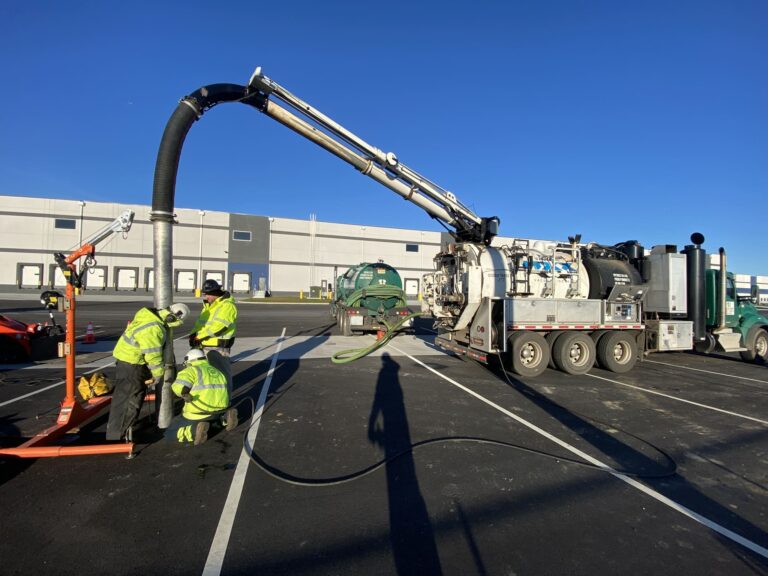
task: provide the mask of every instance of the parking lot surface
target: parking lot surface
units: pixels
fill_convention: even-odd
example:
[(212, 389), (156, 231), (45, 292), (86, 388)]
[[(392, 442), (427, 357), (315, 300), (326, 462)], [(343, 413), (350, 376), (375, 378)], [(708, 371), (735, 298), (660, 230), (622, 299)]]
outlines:
[[(340, 366), (329, 361), (335, 352), (373, 342), (373, 336), (341, 337), (325, 305), (241, 303), (233, 368), (240, 426), (197, 447), (164, 441), (152, 423), (151, 405), (145, 407), (134, 459), (116, 455), (0, 461), (1, 574), (80, 574), (86, 565), (91, 573), (130, 574), (648, 574), (768, 574), (768, 366), (743, 363), (735, 357), (672, 353), (651, 356), (626, 375), (595, 369), (581, 377), (550, 370), (530, 381), (505, 372), (496, 361), (488, 367), (451, 356), (434, 347), (430, 322), (424, 320), (370, 356)], [(0, 368), (0, 444), (10, 446), (54, 423), (64, 391), (62, 359)], [(101, 369), (112, 377), (111, 350), (129, 318), (150, 300), (84, 298), (78, 302), (78, 335), (91, 320), (98, 342), (78, 347), (78, 375)], [(0, 312), (29, 323), (48, 317), (34, 300), (0, 300)], [(67, 439), (72, 443), (103, 443), (106, 418), (102, 416)], [(183, 329), (177, 332), (177, 359), (187, 350)]]

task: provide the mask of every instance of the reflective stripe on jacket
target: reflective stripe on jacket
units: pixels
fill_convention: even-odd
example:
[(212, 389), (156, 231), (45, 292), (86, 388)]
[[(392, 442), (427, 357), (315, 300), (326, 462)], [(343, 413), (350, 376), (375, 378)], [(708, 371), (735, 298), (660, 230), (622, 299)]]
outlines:
[(225, 293), (210, 304), (204, 303), (202, 312), (194, 326), (193, 331), (202, 346), (217, 347), (231, 347), (236, 331), (237, 310), (234, 299), (229, 293)]
[(185, 402), (182, 414), (184, 418), (191, 420), (198, 420), (209, 416), (213, 413), (225, 410), (229, 407), (229, 396), (226, 376), (220, 371), (214, 367), (205, 359), (193, 361), (177, 374), (176, 380), (172, 383), (172, 391), (180, 397), (185, 387), (189, 389), (192, 397), (192, 402)]
[(163, 350), (168, 338), (168, 328), (158, 314), (147, 308), (142, 308), (136, 314), (124, 332), (118, 340), (112, 355), (117, 359), (127, 363), (137, 365), (146, 364), (156, 379), (162, 376), (164, 371), (164, 357)]

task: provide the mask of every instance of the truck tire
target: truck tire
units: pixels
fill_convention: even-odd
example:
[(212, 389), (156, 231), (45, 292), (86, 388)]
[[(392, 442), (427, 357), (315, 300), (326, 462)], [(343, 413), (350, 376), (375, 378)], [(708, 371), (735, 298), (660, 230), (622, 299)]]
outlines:
[(550, 351), (549, 346), (545, 338), (536, 332), (523, 332), (514, 333), (509, 339), (508, 356), (511, 370), (520, 376), (532, 378), (538, 376), (547, 368), (550, 358)]
[(757, 363), (768, 361), (768, 330), (761, 326), (754, 326), (750, 331), (747, 338), (746, 346), (747, 350), (740, 352), (741, 357), (744, 361)]
[(600, 338), (597, 348), (597, 357), (602, 367), (615, 373), (625, 373), (631, 370), (634, 366), (637, 360), (638, 355), (637, 344), (632, 333), (621, 331), (611, 331)]
[[(596, 349), (598, 345), (599, 341), (602, 337), (604, 335), (610, 331), (608, 330), (595, 330), (589, 334), (592, 339)], [(604, 368), (601, 364), (598, 357), (596, 355), (595, 364)]]
[(549, 368), (554, 369), (558, 369), (554, 361), (554, 355), (553, 353), (555, 341), (565, 332), (561, 331), (554, 331), (548, 333), (545, 338), (549, 346), (550, 352), (550, 359), (548, 365)]
[(581, 332), (571, 332), (561, 335), (555, 342), (552, 351), (552, 357), (557, 368), (566, 373), (575, 375), (587, 373), (593, 366), (595, 362), (596, 352), (596, 348), (592, 339), (588, 334)]

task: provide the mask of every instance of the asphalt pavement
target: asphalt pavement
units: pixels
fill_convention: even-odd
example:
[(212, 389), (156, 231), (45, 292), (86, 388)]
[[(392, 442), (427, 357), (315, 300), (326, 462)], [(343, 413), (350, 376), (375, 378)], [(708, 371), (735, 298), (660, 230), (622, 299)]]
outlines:
[[(342, 366), (329, 361), (332, 353), (374, 341), (372, 336), (341, 337), (325, 305), (271, 305), (242, 303), (232, 364), (241, 426), (198, 447), (164, 441), (153, 424), (150, 406), (145, 407), (135, 458), (113, 455), (0, 460), (1, 574), (199, 574), (674, 574), (768, 574), (768, 366), (741, 363), (736, 357), (677, 353), (653, 355), (626, 375), (595, 369), (581, 377), (550, 370), (530, 381), (513, 377), (495, 363), (488, 367), (448, 355), (433, 346), (430, 322), (423, 320), (373, 355)], [(64, 391), (62, 360), (0, 368), (0, 444), (9, 446), (53, 423)], [(110, 349), (134, 311), (149, 300), (102, 298), (78, 302), (78, 335), (89, 320), (94, 324), (97, 344), (78, 346), (78, 375), (98, 368), (112, 376)], [(30, 323), (48, 317), (34, 300), (0, 300), (0, 312)], [(70, 445), (104, 443), (105, 416), (68, 436)], [(178, 332), (177, 357), (185, 350), (183, 330)]]

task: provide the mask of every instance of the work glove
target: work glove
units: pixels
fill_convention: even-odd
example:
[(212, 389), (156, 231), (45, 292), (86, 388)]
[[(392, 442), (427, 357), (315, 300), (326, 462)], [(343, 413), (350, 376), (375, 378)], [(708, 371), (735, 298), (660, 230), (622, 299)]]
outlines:
[(183, 387), (180, 396), (184, 401), (186, 403), (192, 402), (194, 400), (193, 399), (190, 393), (190, 389), (186, 387)]
[(192, 347), (194, 347), (198, 342), (196, 335), (196, 333), (191, 333), (189, 336), (189, 345)]
[(175, 365), (166, 365), (163, 378), (164, 382), (171, 383), (176, 380), (177, 370)]

